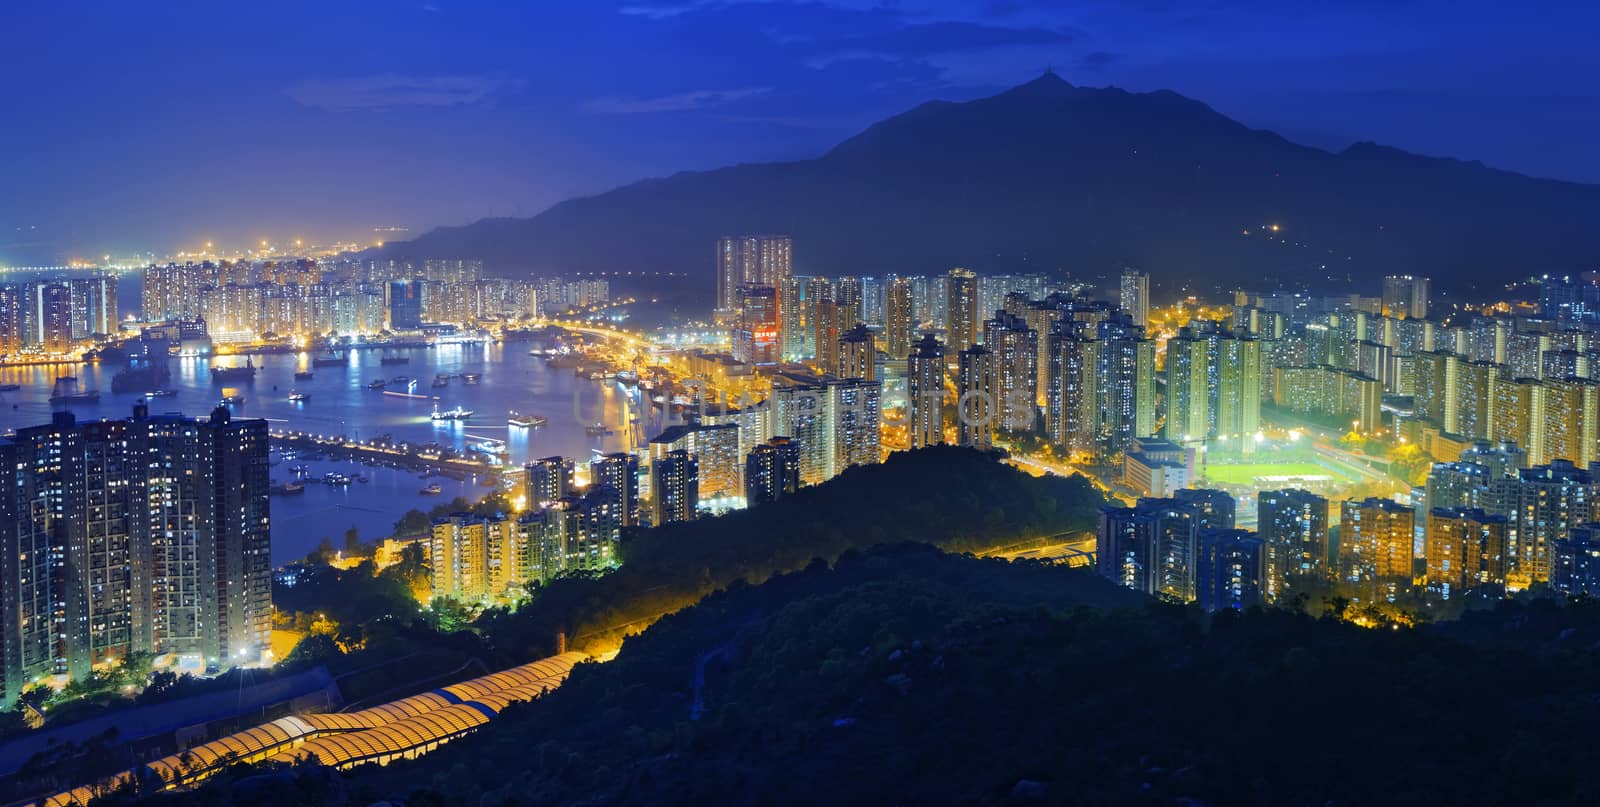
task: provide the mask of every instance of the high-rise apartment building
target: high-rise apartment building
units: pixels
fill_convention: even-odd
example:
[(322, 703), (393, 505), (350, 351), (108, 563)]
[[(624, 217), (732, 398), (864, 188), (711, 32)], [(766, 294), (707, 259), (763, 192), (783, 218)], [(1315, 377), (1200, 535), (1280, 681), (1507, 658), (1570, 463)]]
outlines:
[(617, 452), (595, 457), (589, 464), (590, 489), (608, 488), (617, 501), (618, 517), (622, 527), (637, 526), (640, 522), (639, 462), (636, 455), (626, 452)]
[(537, 509), (544, 505), (558, 501), (571, 495), (574, 490), (574, 461), (559, 455), (533, 460), (524, 466), (524, 492), (525, 506), (529, 509)]
[(826, 381), (825, 419), (831, 440), (827, 469), (827, 478), (831, 478), (852, 466), (875, 464), (881, 461), (881, 382), (864, 378), (846, 378)]
[(787, 277), (778, 286), (778, 307), (779, 349), (781, 361), (795, 361), (807, 355), (806, 318), (806, 310), (802, 279), (797, 277)]
[(860, 378), (868, 380), (876, 380), (876, 341), (872, 332), (863, 324), (858, 324), (839, 335), (835, 353), (836, 363), (831, 372), (839, 378)]
[(748, 235), (719, 239), (717, 246), (717, 308), (730, 311), (736, 310), (738, 305), (737, 293), (740, 286), (753, 285), (780, 287), (783, 281), (792, 275), (792, 239), (787, 235)]
[(670, 523), (693, 521), (697, 516), (699, 497), (699, 466), (696, 458), (687, 451), (681, 449), (668, 452), (664, 456), (654, 459), (651, 465), (652, 499), (651, 504), (652, 524), (657, 526)]
[(223, 408), (206, 420), (151, 415), (141, 403), (129, 419), (78, 423), (70, 413), (58, 413), (50, 424), (22, 429), (0, 448), (0, 461), (10, 470), (0, 491), (0, 592), (5, 628), (0, 637), (5, 702), (14, 701), (23, 684), (45, 674), (87, 675), (91, 665), (136, 652), (194, 653), (216, 669), (259, 660), (269, 643), (271, 608), (266, 422), (232, 420)]
[(1385, 315), (1403, 319), (1407, 318), (1426, 319), (1428, 315), (1430, 291), (1430, 278), (1407, 275), (1391, 275), (1384, 278), (1382, 301), (1382, 309)]
[(415, 330), (421, 327), (423, 320), (423, 282), (418, 280), (396, 281), (388, 284), (388, 293), (389, 329), (394, 330)]
[(944, 347), (932, 333), (926, 334), (910, 353), (907, 362), (907, 427), (910, 446), (916, 448), (944, 443), (943, 417), (946, 365)]
[(997, 428), (1012, 434), (1032, 433), (1037, 417), (1038, 335), (1022, 316), (998, 311), (995, 317), (984, 323), (984, 346), (995, 355)]
[(1132, 318), (1133, 324), (1142, 327), (1148, 325), (1149, 291), (1149, 274), (1129, 268), (1123, 270), (1120, 279), (1120, 308)]
[(1516, 511), (1512, 519), (1514, 534), (1508, 540), (1508, 564), (1506, 584), (1509, 589), (1523, 590), (1537, 583), (1549, 582), (1553, 548), (1566, 539), (1573, 528), (1600, 520), (1600, 502), (1596, 479), (1590, 472), (1566, 461), (1559, 460), (1549, 464), (1523, 469), (1518, 473)]
[(1250, 531), (1227, 528), (1202, 528), (1198, 534), (1195, 568), (1195, 601), (1205, 612), (1212, 613), (1227, 609), (1242, 610), (1262, 605), (1266, 602), (1267, 556), (1263, 540)]
[(733, 330), (732, 346), (735, 359), (748, 364), (775, 364), (780, 360), (779, 307), (777, 290), (769, 286), (747, 286), (740, 287), (737, 293), (738, 318)]
[(971, 345), (959, 353), (957, 376), (957, 421), (958, 444), (983, 449), (992, 448), (994, 431), (997, 425), (997, 406), (998, 371), (995, 354), (981, 345)]
[(800, 453), (798, 444), (789, 437), (779, 436), (752, 449), (746, 458), (745, 473), (746, 500), (749, 505), (768, 503), (796, 492), (800, 485)]
[(1429, 513), (1425, 543), (1426, 583), (1429, 590), (1446, 598), (1483, 585), (1505, 586), (1508, 563), (1510, 526), (1505, 516), (1488, 514), (1477, 508), (1434, 508)]
[(1262, 491), (1257, 495), (1258, 513), (1257, 530), (1266, 551), (1266, 595), (1269, 601), (1281, 600), (1294, 586), (1296, 579), (1324, 580), (1329, 577), (1329, 502), (1324, 497), (1302, 490), (1287, 489), (1275, 491)]
[(1414, 510), (1388, 499), (1369, 498), (1362, 501), (1347, 500), (1341, 503), (1339, 550), (1341, 577), (1373, 600), (1390, 600), (1411, 587), (1414, 522)]
[(1133, 507), (1110, 506), (1102, 508), (1099, 521), (1097, 560), (1099, 573), (1117, 584), (1131, 589), (1178, 602), (1195, 600), (1196, 571), (1199, 549), (1199, 517), (1192, 505), (1169, 499), (1142, 499)]
[(909, 355), (913, 343), (915, 323), (913, 285), (911, 278), (895, 276), (889, 279), (885, 287), (885, 309), (883, 327), (885, 349), (891, 360), (897, 361)]
[(949, 350), (958, 354), (977, 343), (979, 336), (980, 320), (978, 276), (966, 268), (951, 269), (946, 278), (946, 340)]

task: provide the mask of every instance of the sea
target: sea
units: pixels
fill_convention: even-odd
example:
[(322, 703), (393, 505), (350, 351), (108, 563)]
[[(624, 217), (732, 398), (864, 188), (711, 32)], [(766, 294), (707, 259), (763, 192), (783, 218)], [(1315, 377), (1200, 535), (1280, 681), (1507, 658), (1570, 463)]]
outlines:
[[(366, 349), (349, 351), (346, 366), (313, 367), (314, 353), (255, 355), (248, 359), (258, 368), (253, 381), (219, 384), (211, 377), (211, 366), (243, 365), (246, 356), (176, 358), (170, 359), (172, 397), (149, 398), (150, 411), (206, 418), (224, 396), (240, 396), (243, 402), (230, 405), (234, 418), (265, 418), (272, 429), (369, 440), (386, 434), (395, 441), (434, 442), (463, 451), (490, 450), (504, 468), (518, 468), (529, 459), (557, 455), (574, 458), (581, 464), (596, 454), (632, 450), (675, 421), (672, 414), (643, 400), (641, 391), (609, 379), (590, 379), (570, 369), (548, 366), (534, 343), (489, 341), (388, 350)], [(390, 536), (394, 523), (410, 508), (426, 510), (458, 496), (473, 500), (493, 490), (494, 478), (453, 478), (344, 460), (287, 460), (274, 448), (272, 474), (274, 484), (298, 478), (292, 466), (306, 464), (304, 493), (271, 497), (273, 560), (279, 564), (303, 557), (325, 537), (342, 547), (344, 533), (353, 526), (365, 541)], [(0, 391), (0, 428), (11, 430), (49, 422), (54, 410), (69, 409), (80, 420), (128, 417), (142, 393), (112, 394), (112, 377), (122, 366), (107, 364), (0, 367), (0, 385), (17, 384), (17, 391)], [(75, 376), (78, 390), (99, 390), (99, 401), (52, 405), (51, 391), (60, 376)], [(512, 411), (548, 418), (546, 426), (530, 428), (509, 425)], [(429, 416), (436, 409), (470, 409), (472, 416), (460, 421), (435, 421)], [(369, 480), (340, 487), (317, 483), (330, 471)], [(414, 396), (387, 395), (368, 386), (378, 378), (387, 381), (386, 389)], [(591, 435), (585, 427), (604, 423), (609, 433)], [(306, 402), (290, 401), (292, 391), (308, 395)], [(296, 380), (299, 370), (313, 372), (311, 379)], [(424, 490), (434, 482), (441, 487), (437, 495)], [(464, 374), (477, 374), (477, 383), (467, 383)]]

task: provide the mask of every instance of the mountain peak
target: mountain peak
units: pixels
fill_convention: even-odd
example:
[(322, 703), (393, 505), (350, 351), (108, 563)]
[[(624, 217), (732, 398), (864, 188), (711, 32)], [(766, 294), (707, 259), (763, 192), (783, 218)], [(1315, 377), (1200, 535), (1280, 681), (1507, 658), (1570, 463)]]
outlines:
[(1053, 67), (1047, 67), (1045, 71), (1036, 78), (1005, 91), (1002, 95), (1063, 95), (1079, 89), (1054, 71)]

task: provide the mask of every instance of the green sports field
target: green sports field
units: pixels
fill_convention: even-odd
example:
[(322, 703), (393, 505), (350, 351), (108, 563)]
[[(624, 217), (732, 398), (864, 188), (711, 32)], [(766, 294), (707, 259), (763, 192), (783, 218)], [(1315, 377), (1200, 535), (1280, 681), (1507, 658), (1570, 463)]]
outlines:
[(1347, 481), (1346, 475), (1309, 462), (1290, 462), (1288, 463), (1224, 464), (1208, 464), (1205, 473), (1208, 480), (1217, 483), (1235, 485), (1252, 485), (1255, 478), (1267, 476), (1328, 476), (1337, 481)]

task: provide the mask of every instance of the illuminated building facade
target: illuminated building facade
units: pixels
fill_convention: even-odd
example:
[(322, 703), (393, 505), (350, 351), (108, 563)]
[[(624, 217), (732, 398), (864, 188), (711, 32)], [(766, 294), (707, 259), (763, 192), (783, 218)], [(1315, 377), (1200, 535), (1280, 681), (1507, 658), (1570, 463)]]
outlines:
[(1038, 334), (1030, 328), (1023, 316), (997, 311), (995, 317), (984, 323), (984, 347), (995, 355), (995, 389), (998, 429), (1015, 435), (1034, 431), (1037, 412), (1036, 408), (1038, 367)]
[(1425, 543), (1426, 585), (1430, 591), (1446, 598), (1483, 585), (1505, 587), (1511, 528), (1505, 516), (1488, 514), (1477, 508), (1434, 508), (1429, 513)]
[(1129, 268), (1123, 270), (1120, 279), (1119, 308), (1132, 318), (1133, 324), (1142, 327), (1146, 326), (1148, 322), (1149, 294), (1149, 274)]
[(946, 340), (949, 350), (958, 354), (977, 343), (979, 335), (980, 319), (978, 276), (966, 268), (951, 269), (946, 278)]
[(957, 384), (957, 421), (958, 444), (987, 450), (992, 447), (997, 417), (997, 370), (995, 354), (981, 345), (972, 345), (960, 351), (958, 359)]
[(671, 523), (693, 521), (697, 516), (699, 497), (699, 465), (695, 457), (685, 450), (680, 449), (668, 452), (651, 463), (652, 500), (651, 505), (651, 524), (657, 526)]
[(890, 277), (884, 289), (885, 297), (883, 331), (886, 352), (892, 361), (910, 355), (916, 321), (913, 304), (913, 285), (911, 279), (906, 277)]
[(1247, 530), (1210, 528), (1200, 530), (1197, 542), (1195, 601), (1205, 612), (1212, 613), (1227, 609), (1242, 610), (1263, 605), (1266, 601), (1266, 553), (1262, 539)]
[(199, 654), (213, 670), (259, 660), (269, 638), (271, 610), (266, 422), (258, 420), (233, 421), (222, 408), (203, 421), (172, 415), (152, 416), (141, 403), (129, 419), (79, 423), (68, 413), (58, 413), (51, 424), (21, 429), (0, 448), (0, 461), (13, 470), (0, 490), (0, 515), (5, 545), (0, 553), (0, 612), (4, 618), (3, 651), (4, 701), (13, 702), (25, 684), (41, 676), (65, 674), (80, 680), (93, 665), (140, 652)]
[(945, 389), (946, 362), (943, 346), (932, 333), (923, 336), (909, 356), (907, 362), (907, 424), (909, 441), (912, 448), (941, 444), (944, 440), (943, 404)]
[(1296, 578), (1321, 580), (1329, 578), (1329, 501), (1325, 498), (1304, 490), (1286, 489), (1275, 491), (1262, 491), (1257, 494), (1258, 513), (1257, 530), (1264, 544), (1266, 571), (1265, 594), (1269, 601), (1277, 601), (1293, 588)]
[(779, 318), (778, 292), (775, 288), (768, 286), (742, 286), (737, 292), (738, 319), (733, 332), (732, 344), (735, 360), (749, 364), (776, 364), (780, 359)]
[(1415, 519), (1413, 510), (1388, 499), (1370, 498), (1362, 501), (1345, 501), (1341, 503), (1339, 550), (1341, 578), (1356, 585), (1365, 594), (1376, 600), (1393, 600), (1395, 596), (1409, 589), (1412, 583), (1413, 536)]
[(779, 436), (752, 449), (746, 458), (745, 473), (745, 494), (748, 505), (768, 503), (796, 492), (800, 485), (800, 456), (799, 445), (793, 440), (784, 436)]

